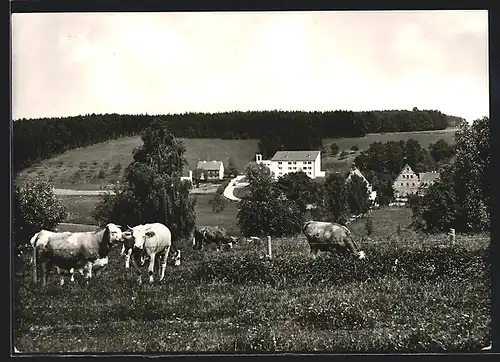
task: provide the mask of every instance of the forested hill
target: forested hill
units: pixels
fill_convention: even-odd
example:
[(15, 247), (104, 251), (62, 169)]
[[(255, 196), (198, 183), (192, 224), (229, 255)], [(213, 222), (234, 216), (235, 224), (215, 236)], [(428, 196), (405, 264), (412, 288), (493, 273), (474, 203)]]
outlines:
[(154, 118), (159, 118), (168, 122), (170, 130), (178, 137), (195, 138), (262, 139), (280, 129), (302, 129), (307, 125), (323, 137), (360, 137), (367, 133), (436, 130), (447, 128), (455, 119), (436, 110), (416, 110), (412, 111), (400, 110), (354, 112), (350, 111), (309, 112), (295, 111), (258, 111), (214, 113), (190, 113), (171, 115), (128, 115), (110, 114), (98, 115), (94, 114), (82, 116), (59, 118), (22, 119), (14, 121), (13, 143), (14, 147), (14, 170), (17, 171), (27, 167), (34, 163), (71, 149), (87, 146), (115, 138), (137, 135)]

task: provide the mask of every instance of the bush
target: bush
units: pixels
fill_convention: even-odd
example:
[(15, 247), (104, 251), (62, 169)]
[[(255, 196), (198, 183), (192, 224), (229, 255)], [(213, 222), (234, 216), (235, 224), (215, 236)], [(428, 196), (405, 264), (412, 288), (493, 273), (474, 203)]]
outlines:
[(121, 163), (117, 163), (117, 165), (116, 163), (114, 167), (113, 165), (112, 172), (114, 174), (119, 174), (122, 169), (122, 167)]
[(237, 216), (237, 223), (243, 235), (248, 236), (257, 235), (262, 236), (266, 235), (279, 236), (294, 235), (300, 233), (301, 227), (304, 221), (304, 215), (296, 204), (291, 201), (276, 199), (271, 199), (268, 201), (255, 201), (243, 200), (239, 202), (239, 208)]
[(32, 235), (42, 229), (52, 230), (56, 225), (65, 220), (68, 215), (68, 211), (62, 199), (56, 196), (53, 192), (53, 185), (45, 178), (37, 177), (28, 181), (24, 187), (15, 187), (14, 192), (14, 214), (13, 216), (15, 240), (17, 244), (22, 243), (27, 243)]
[(344, 150), (340, 153), (339, 158), (341, 159), (346, 158), (348, 154), (349, 153), (345, 150)]
[(212, 211), (216, 213), (220, 213), (220, 212), (224, 211), (225, 207), (225, 201), (223, 197), (222, 197), (220, 193), (215, 193), (211, 203), (212, 203)]
[(101, 179), (104, 179), (106, 175), (106, 173), (104, 169), (101, 169), (98, 173), (97, 177)]
[(337, 155), (339, 151), (339, 147), (336, 143), (332, 143), (330, 146), (331, 155), (333, 156)]
[(368, 216), (366, 221), (365, 228), (367, 235), (372, 235), (373, 233), (373, 222), (372, 218)]
[(352, 151), (358, 151), (359, 149), (360, 148), (356, 145), (353, 145), (351, 148)]

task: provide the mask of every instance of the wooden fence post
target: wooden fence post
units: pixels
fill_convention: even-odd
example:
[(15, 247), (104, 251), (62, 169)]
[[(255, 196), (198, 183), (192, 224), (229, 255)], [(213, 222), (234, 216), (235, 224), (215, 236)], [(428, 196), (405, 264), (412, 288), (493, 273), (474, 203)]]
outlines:
[(269, 259), (272, 259), (272, 251), (271, 240), (271, 236), (268, 236), (267, 239), (267, 243), (268, 255)]
[(454, 228), (450, 228), (449, 234), (447, 235), (449, 235), (449, 239), (452, 246), (455, 245), (455, 230)]

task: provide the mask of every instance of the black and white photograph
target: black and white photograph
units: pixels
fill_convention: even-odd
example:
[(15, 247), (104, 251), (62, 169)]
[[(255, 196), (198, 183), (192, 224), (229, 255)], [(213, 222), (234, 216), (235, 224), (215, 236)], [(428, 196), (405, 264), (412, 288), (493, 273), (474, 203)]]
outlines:
[(78, 12), (12, 13), (11, 19), (12, 235), (12, 355), (47, 354), (190, 355), (487, 353), (492, 350), (490, 232), (492, 166), (491, 161), (488, 26), (488, 10), (310, 11)]

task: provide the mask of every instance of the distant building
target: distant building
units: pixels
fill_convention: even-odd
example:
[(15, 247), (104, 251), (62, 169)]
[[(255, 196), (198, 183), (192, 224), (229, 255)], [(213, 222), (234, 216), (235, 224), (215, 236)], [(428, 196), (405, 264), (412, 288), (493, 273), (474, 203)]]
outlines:
[(377, 194), (377, 192), (373, 190), (372, 186), (357, 167), (353, 164), (346, 179), (346, 183), (347, 182), (351, 179), (352, 175), (355, 175), (359, 177), (365, 182), (369, 196), (369, 199), (374, 202), (376, 198)]
[(199, 161), (197, 167), (199, 169), (203, 170), (203, 171), (200, 177), (201, 180), (205, 180), (205, 175), (207, 180), (217, 180), (215, 179), (222, 180), (224, 177), (224, 169), (223, 162), (214, 160), (212, 161)]
[(317, 151), (277, 151), (273, 157), (269, 160), (263, 160), (261, 154), (256, 154), (256, 163), (265, 165), (270, 169), (272, 174), (275, 179), (290, 173), (302, 171), (312, 179), (319, 177), (325, 177), (325, 172), (321, 170), (321, 151), (315, 150)]
[(406, 201), (408, 195), (412, 195), (417, 193), (421, 193), (425, 189), (439, 179), (439, 175), (436, 171), (420, 173), (415, 173), (407, 163), (396, 178), (393, 184), (393, 188), (395, 193), (396, 200)]
[(184, 169), (183, 176), (180, 178), (182, 182), (182, 180), (189, 181), (192, 183), (193, 183), (193, 174), (192, 170), (187, 170), (187, 173)]

